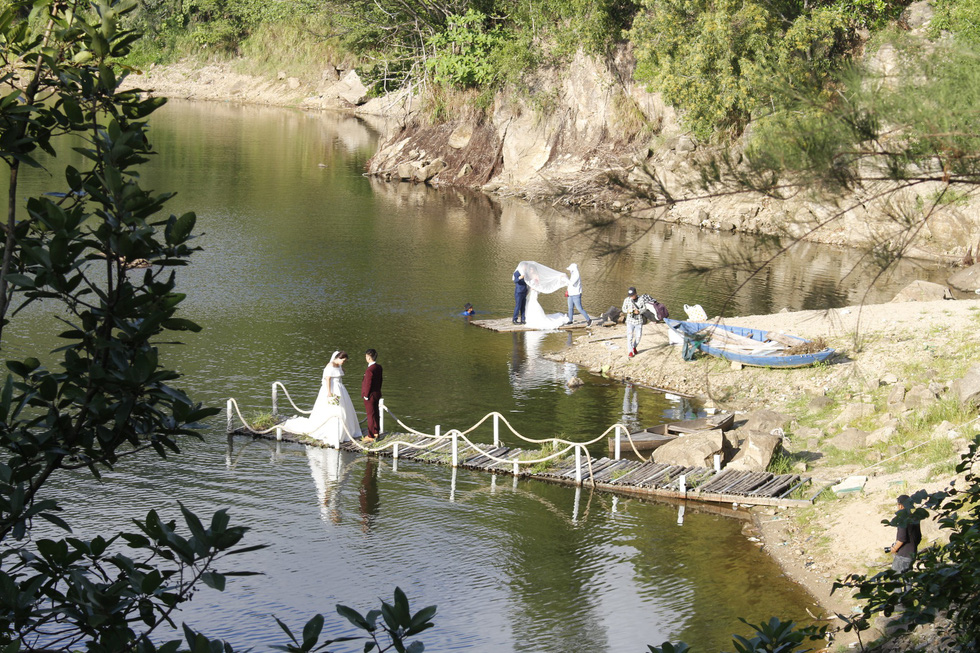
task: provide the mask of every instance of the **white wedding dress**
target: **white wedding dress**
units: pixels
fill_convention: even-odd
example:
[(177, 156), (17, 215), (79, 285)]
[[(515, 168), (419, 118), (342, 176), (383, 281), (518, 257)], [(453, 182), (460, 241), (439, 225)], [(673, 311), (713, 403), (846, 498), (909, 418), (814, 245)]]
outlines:
[(526, 326), (533, 329), (555, 329), (567, 323), (567, 315), (563, 313), (556, 313), (546, 314), (538, 301), (538, 292), (532, 289), (528, 295), (525, 311)]
[[(360, 426), (350, 397), (342, 382), (343, 370), (333, 364), (334, 356), (323, 371), (321, 388), (309, 417), (295, 417), (286, 421), (283, 426), (284, 430), (291, 433), (306, 435), (320, 440), (332, 447), (339, 447), (341, 442), (361, 437)], [(331, 401), (331, 394), (339, 400), (335, 403)]]

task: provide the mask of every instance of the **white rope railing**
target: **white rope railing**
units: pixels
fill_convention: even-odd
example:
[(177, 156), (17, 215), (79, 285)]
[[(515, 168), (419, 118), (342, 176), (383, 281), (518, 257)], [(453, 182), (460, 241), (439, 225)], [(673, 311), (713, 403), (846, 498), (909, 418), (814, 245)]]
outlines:
[(272, 415), (278, 415), (278, 396), (277, 389), (282, 387), (282, 390), (285, 394), (293, 409), (302, 414), (311, 414), (312, 410), (307, 411), (299, 408), (292, 399), (284, 385), (278, 381), (272, 383)]
[[(340, 426), (345, 436), (361, 451), (375, 453), (391, 449), (393, 458), (399, 458), (399, 447), (428, 448), (447, 440), (452, 440), (451, 461), (453, 467), (457, 466), (460, 458), (459, 439), (463, 442), (465, 451), (472, 450), (499, 464), (513, 465), (513, 475), (520, 475), (519, 466), (533, 466), (563, 457), (573, 451), (576, 459), (576, 482), (581, 485), (582, 477), (581, 456), (585, 456), (590, 478), (593, 476), (592, 459), (586, 448), (603, 440), (611, 432), (615, 432), (614, 457), (618, 461), (621, 457), (621, 440), (623, 433), (634, 454), (644, 463), (652, 460), (641, 455), (626, 426), (619, 422), (609, 427), (601, 434), (585, 442), (574, 442), (556, 437), (539, 439), (527, 437), (516, 430), (505, 416), (495, 411), (487, 414), (466, 430), (452, 429), (443, 434), (440, 426), (436, 426), (433, 434), (420, 431), (406, 424), (390, 411), (381, 399), (380, 408), (381, 430), (384, 431), (384, 416), (386, 412), (408, 434), (419, 436), (432, 441), (423, 445), (419, 442), (389, 437), (380, 442), (366, 444), (351, 433), (344, 421), (340, 420)], [(539, 445), (551, 443), (554, 453), (531, 459), (507, 459), (496, 456), (484, 449), (486, 445), (473, 442), (468, 435), (491, 419), (493, 420), (493, 444), (495, 448), (500, 448), (500, 421), (504, 424), (511, 434), (526, 443)], [(283, 431), (295, 435), (304, 436), (308, 434), (292, 431), (280, 424), (258, 431), (244, 419), (235, 400), (229, 398), (227, 406), (227, 429), (229, 433), (233, 431), (233, 412), (249, 432), (263, 436), (275, 430), (277, 439), (281, 439)], [(277, 381), (272, 384), (273, 414), (277, 414), (278, 389), (281, 388), (295, 411), (308, 415), (312, 412), (297, 408), (283, 383)], [(341, 419), (333, 414), (314, 430), (320, 429), (332, 419)]]

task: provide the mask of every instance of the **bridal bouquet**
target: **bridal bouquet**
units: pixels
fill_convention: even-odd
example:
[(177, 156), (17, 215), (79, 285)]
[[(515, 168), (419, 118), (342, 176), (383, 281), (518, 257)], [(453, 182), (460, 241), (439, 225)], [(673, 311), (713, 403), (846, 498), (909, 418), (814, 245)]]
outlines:
[(335, 395), (333, 395), (326, 398), (326, 403), (329, 405), (339, 405), (339, 397)]

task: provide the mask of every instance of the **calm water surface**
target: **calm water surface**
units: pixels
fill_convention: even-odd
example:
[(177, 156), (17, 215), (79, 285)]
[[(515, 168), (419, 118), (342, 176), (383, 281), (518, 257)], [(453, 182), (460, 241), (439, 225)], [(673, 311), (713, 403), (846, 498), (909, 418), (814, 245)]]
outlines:
[[(856, 253), (803, 245), (754, 278), (733, 261), (767, 257), (775, 245), (727, 235), (620, 222), (601, 235), (610, 242), (638, 241), (616, 260), (599, 259), (581, 232), (582, 217), (475, 194), (372, 182), (360, 175), (376, 144), (374, 133), (354, 118), (215, 104), (171, 103), (154, 117), (152, 139), (160, 154), (142, 175), (148, 188), (179, 191), (169, 210), (198, 212), (203, 250), (180, 276), (186, 315), (206, 328), (165, 352), (193, 397), (215, 406), (234, 396), (246, 410), (269, 410), (271, 382), (281, 380), (301, 405), (312, 405), (323, 366), (335, 348), (352, 352), (346, 386), (357, 396), (364, 348), (375, 347), (385, 368), (385, 398), (392, 411), (415, 428), (466, 428), (493, 409), (502, 412), (527, 436), (589, 439), (616, 421), (648, 425), (695, 414), (700, 406), (642, 388), (625, 387), (540, 357), (542, 352), (567, 345), (568, 334), (497, 334), (468, 325), (457, 313), (468, 300), (485, 317), (509, 316), (513, 306), (512, 270), (520, 260), (536, 260), (558, 269), (577, 261), (583, 273), (586, 308), (595, 315), (620, 302), (629, 284), (651, 293), (681, 316), (683, 304), (701, 303), (710, 314), (740, 315), (886, 300), (913, 278), (933, 278), (940, 273), (906, 264), (872, 291)], [(178, 500), (203, 513), (227, 506), (234, 520), (253, 526), (248, 542), (270, 545), (235, 562), (266, 575), (231, 581), (225, 593), (201, 591), (183, 617), (197, 627), (240, 644), (261, 645), (283, 641), (270, 614), (298, 627), (315, 612), (324, 612), (332, 634), (348, 630), (332, 609), (338, 601), (366, 611), (401, 585), (416, 607), (438, 604), (437, 627), (423, 637), (430, 650), (636, 652), (669, 639), (711, 651), (730, 645), (730, 633), (746, 631), (736, 617), (758, 620), (774, 615), (803, 621), (812, 602), (741, 534), (741, 521), (689, 509), (680, 521), (677, 508), (544, 484), (425, 466), (350, 458), (332, 452), (224, 437), (222, 419), (213, 420), (202, 442), (188, 441), (183, 455), (163, 463), (150, 459), (128, 462), (97, 484), (78, 474), (56, 489), (62, 500), (88, 515), (79, 530), (91, 533), (126, 525), (128, 518), (153, 507), (176, 517)], [(41, 306), (27, 311), (5, 345), (7, 357), (52, 347), (60, 326)], [(62, 190), (57, 181), (38, 175), (28, 189)], [(564, 297), (546, 297), (546, 310), (563, 310)], [(564, 385), (574, 375), (587, 382), (572, 394)], [(693, 266), (717, 268), (712, 273), (690, 273)]]

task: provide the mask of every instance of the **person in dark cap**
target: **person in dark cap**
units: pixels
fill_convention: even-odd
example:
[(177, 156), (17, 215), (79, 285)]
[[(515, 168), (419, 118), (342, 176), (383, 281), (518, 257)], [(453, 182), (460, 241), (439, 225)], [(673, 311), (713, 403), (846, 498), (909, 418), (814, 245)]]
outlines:
[(634, 357), (638, 353), (637, 348), (642, 337), (643, 318), (642, 313), (646, 306), (644, 300), (638, 296), (635, 287), (629, 287), (627, 291), (627, 295), (623, 303), (622, 311), (625, 316), (627, 345), (627, 353), (628, 357)]
[(475, 314), (475, 310), (472, 304), (468, 302), (464, 304), (464, 309), (460, 315), (467, 316), (471, 316)]
[[(916, 556), (918, 546), (922, 538), (919, 520), (910, 520), (906, 525), (897, 527), (896, 540), (889, 550), (894, 554), (892, 569), (900, 574), (904, 573), (909, 570)], [(898, 497), (896, 506), (897, 510), (905, 509), (909, 511), (913, 509), (912, 501), (908, 495), (903, 494)]]

